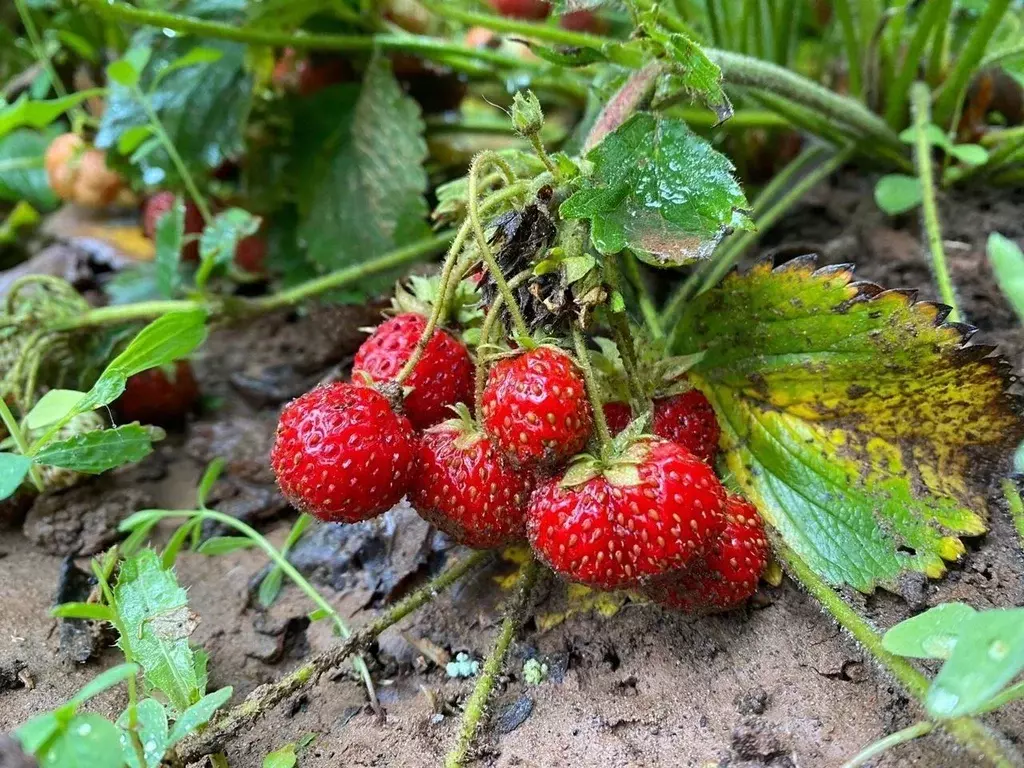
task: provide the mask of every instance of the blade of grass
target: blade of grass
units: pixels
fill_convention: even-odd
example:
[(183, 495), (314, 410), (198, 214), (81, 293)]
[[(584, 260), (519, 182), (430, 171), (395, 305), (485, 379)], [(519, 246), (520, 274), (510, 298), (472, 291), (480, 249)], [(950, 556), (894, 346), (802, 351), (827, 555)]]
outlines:
[(887, 95), (885, 113), (885, 120), (890, 126), (897, 127), (904, 124), (904, 115), (909, 94), (909, 89), (918, 72), (921, 60), (932, 32), (937, 24), (945, 25), (948, 13), (943, 7), (950, 0), (936, 0), (925, 4), (918, 13), (917, 23), (902, 64), (890, 85)]
[(832, 7), (837, 18), (842, 32), (847, 61), (849, 85), (850, 93), (859, 98), (863, 97), (861, 48), (856, 29), (850, 4), (848, 0), (833, 0)]

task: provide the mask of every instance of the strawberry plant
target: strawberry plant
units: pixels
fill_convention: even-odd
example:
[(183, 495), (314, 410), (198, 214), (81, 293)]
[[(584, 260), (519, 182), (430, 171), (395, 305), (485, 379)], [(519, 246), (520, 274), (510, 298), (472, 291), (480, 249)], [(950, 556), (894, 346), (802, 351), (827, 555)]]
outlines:
[[(198, 0), (177, 4), (84, 0), (56, 5), (16, 1), (17, 30), (38, 71), (0, 111), (0, 198), (28, 206), (10, 211), (9, 238), (59, 201), (97, 217), (120, 205), (147, 257), (84, 288), (30, 266), (0, 286), (0, 502), (52, 498), (77, 482), (142, 461), (169, 429), (193, 438), (195, 413), (218, 408), (199, 387), (246, 389), (246, 377), (211, 375), (272, 345), (207, 353), (209, 329), (304, 322), (313, 301), (359, 307), (399, 280), (390, 311), (349, 350), (309, 363), (292, 336), (279, 390), (264, 395), (277, 411), (272, 447), (258, 464), (297, 518), (279, 547), (252, 520), (220, 510), (219, 482), (236, 471), (227, 455), (206, 466), (192, 508), (140, 508), (116, 526), (124, 540), (93, 559), (90, 598), (56, 606), (53, 616), (111, 627), (125, 662), (14, 734), (42, 766), (225, 763), (248, 730), (333, 669), (350, 664), (372, 710), (384, 714), (371, 661), (379, 635), (500, 555), (515, 566), (493, 647), (482, 664), (467, 653), (429, 652), (450, 678), (473, 680), (460, 708), (427, 693), (435, 715), (461, 714), (444, 765), (468, 765), (514, 642), (546, 585), (565, 580), (586, 610), (603, 600), (702, 616), (748, 608), (762, 581), (777, 585), (787, 573), (850, 635), (925, 717), (864, 749), (851, 766), (940, 728), (975, 759), (1011, 766), (1020, 756), (979, 718), (1019, 698), (1020, 609), (944, 604), (878, 632), (864, 595), (935, 581), (972, 558), (970, 541), (995, 530), (991, 488), (999, 481), (1019, 532), (1024, 512), (1009, 460), (1024, 438), (1017, 384), (1007, 360), (971, 338), (949, 269), (938, 195), (984, 177), (1013, 183), (1021, 174), (1021, 118), (990, 92), (998, 75), (1020, 85), (1020, 4), (789, 2), (626, 3), (624, 9), (546, 2), (287, 3)], [(259, 558), (268, 568), (252, 586), (255, 605), (272, 607), (288, 581), (314, 605), (305, 623), (328, 622), (337, 641), (229, 708), (231, 686), (207, 693), (210, 658), (190, 641), (197, 621), (174, 569), (180, 558), (238, 554)], [(920, 208), (922, 237), (941, 304), (855, 278), (853, 267), (807, 257), (740, 260), (815, 187), (849, 165), (880, 170), (874, 198), (892, 216)], [(386, 529), (403, 498), (428, 525), (469, 550), (356, 630), (297, 565), (300, 548), (320, 532)], [(999, 282), (1019, 311), (1020, 247), (994, 233), (988, 254)], [(290, 735), (260, 753), (265, 765), (298, 765), (315, 743)], [(95, 694), (124, 683), (128, 705), (116, 719), (82, 710)], [(405, 280), (405, 268), (444, 252), (437, 270)], [(25, 153), (24, 176), (4, 175), (5, 153)], [(529, 684), (541, 685), (553, 668), (531, 658)], [(86, 84), (69, 93), (64, 82), (71, 68)], [(907, 659), (944, 660), (939, 671)]]

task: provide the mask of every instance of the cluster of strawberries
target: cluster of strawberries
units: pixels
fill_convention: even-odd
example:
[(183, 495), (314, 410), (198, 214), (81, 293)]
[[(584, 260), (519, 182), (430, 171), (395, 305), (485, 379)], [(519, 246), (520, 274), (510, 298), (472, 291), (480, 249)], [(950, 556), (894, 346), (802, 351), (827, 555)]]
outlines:
[[(600, 449), (600, 456), (579, 455), (594, 435), (594, 418), (580, 366), (568, 352), (546, 345), (516, 350), (494, 362), (488, 372), (476, 424), (466, 406), (473, 399), (475, 366), (468, 348), (446, 331), (437, 329), (423, 349), (416, 349), (427, 322), (422, 315), (403, 312), (380, 325), (357, 352), (352, 382), (323, 385), (288, 404), (281, 415), (271, 461), (282, 491), (296, 506), (328, 522), (355, 522), (379, 515), (407, 495), (421, 516), (463, 544), (476, 548), (495, 548), (526, 537), (539, 559), (567, 578), (599, 589), (636, 589), (662, 604), (687, 610), (726, 609), (752, 596), (769, 556), (762, 522), (751, 503), (727, 494), (712, 468), (720, 431), (710, 404), (696, 389), (654, 401), (653, 434), (630, 436), (631, 428)], [(624, 431), (631, 418), (629, 405), (613, 401), (603, 407), (612, 432)], [(400, 387), (393, 383), (412, 356), (422, 353)]]

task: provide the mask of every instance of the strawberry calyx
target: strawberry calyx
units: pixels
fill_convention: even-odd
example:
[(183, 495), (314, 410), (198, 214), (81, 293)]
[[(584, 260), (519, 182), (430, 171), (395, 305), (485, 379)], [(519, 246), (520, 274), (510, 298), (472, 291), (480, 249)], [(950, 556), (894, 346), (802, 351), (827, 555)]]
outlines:
[(455, 413), (454, 417), (443, 422), (436, 427), (455, 431), (459, 433), (454, 442), (459, 449), (466, 450), (481, 440), (486, 438), (486, 434), (473, 416), (466, 404), (458, 403), (449, 407)]
[[(412, 275), (406, 283), (397, 283), (388, 314), (395, 315), (406, 313), (413, 313), (429, 317), (440, 299), (440, 275), (435, 275), (428, 277)], [(474, 282), (470, 279), (464, 279), (459, 281), (449, 295), (446, 310), (447, 317), (452, 318), (457, 326), (463, 329), (476, 328), (481, 325), (484, 315), (480, 295)]]
[(598, 476), (604, 477), (611, 485), (619, 487), (632, 487), (640, 484), (641, 480), (638, 468), (645, 460), (648, 454), (651, 441), (659, 439), (649, 433), (650, 414), (643, 414), (637, 418), (609, 443), (603, 446), (600, 455), (581, 454), (573, 458), (566, 470), (560, 483), (564, 487), (571, 487), (582, 484)]

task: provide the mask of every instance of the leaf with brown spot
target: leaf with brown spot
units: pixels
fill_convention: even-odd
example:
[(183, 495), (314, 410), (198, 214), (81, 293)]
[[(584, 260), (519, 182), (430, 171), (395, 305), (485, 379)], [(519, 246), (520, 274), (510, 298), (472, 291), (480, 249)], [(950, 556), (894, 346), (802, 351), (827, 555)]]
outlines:
[(1024, 433), (1017, 399), (1006, 392), (1012, 379), (1005, 361), (992, 355), (992, 347), (968, 344), (973, 328), (944, 322), (948, 308), (914, 300), (913, 292), (884, 290), (874, 284), (854, 281), (852, 269), (844, 265), (815, 269), (814, 258), (798, 258), (775, 269), (765, 262), (742, 274), (735, 272), (688, 305), (672, 338), (673, 354), (705, 353), (688, 375), (713, 403), (722, 428), (725, 464), (784, 541), (831, 583), (870, 592), (876, 585), (893, 587), (901, 574), (914, 570), (936, 578), (965, 551), (960, 538), (985, 532), (985, 488), (1007, 466), (1010, 454)]

